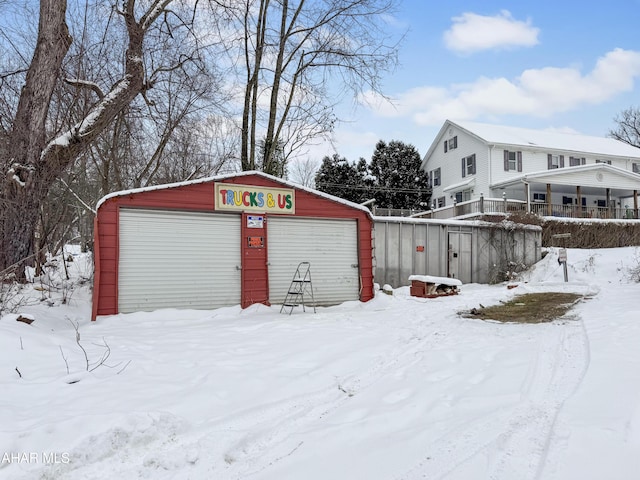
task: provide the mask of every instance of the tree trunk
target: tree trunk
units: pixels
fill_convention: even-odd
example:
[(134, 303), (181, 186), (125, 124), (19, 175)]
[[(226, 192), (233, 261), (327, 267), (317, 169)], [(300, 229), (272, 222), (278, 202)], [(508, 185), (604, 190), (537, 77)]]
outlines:
[(46, 120), (53, 91), (58, 79), (62, 62), (71, 44), (71, 39), (65, 19), (66, 11), (66, 0), (41, 0), (37, 43), (21, 94), (12, 130), (9, 135), (8, 159), (3, 162), (3, 182), (0, 203), (0, 271), (12, 267), (20, 281), (24, 278), (24, 266), (26, 261), (33, 253), (33, 236), (37, 222), (40, 203), (48, 191), (47, 178), (43, 178), (39, 170), (41, 155), (46, 142)]
[[(273, 75), (273, 84), (271, 88), (270, 106), (268, 123), (265, 138), (263, 166), (264, 171), (271, 174), (275, 174), (276, 168), (274, 164), (274, 156), (276, 143), (278, 139), (274, 137), (276, 118), (278, 110), (278, 97), (280, 94), (280, 83), (282, 79), (285, 51), (289, 36), (289, 29), (287, 28), (288, 6), (288, 0), (283, 0), (281, 6), (282, 9), (279, 38), (278, 53)], [(295, 18), (304, 4), (304, 0), (301, 0), (296, 14), (291, 22), (292, 26), (295, 22)]]
[(265, 40), (267, 17), (270, 0), (261, 0), (255, 34), (255, 56), (252, 63), (249, 57), (249, 41), (251, 34), (248, 23), (250, 10), (248, 4), (245, 13), (244, 21), (245, 49), (245, 60), (247, 71), (247, 83), (245, 87), (245, 92), (243, 112), (241, 148), (241, 166), (243, 171), (254, 170), (255, 166), (256, 124), (259, 76), (265, 44)]
[(124, 76), (113, 85), (109, 92), (94, 105), (83, 119), (66, 132), (47, 142), (46, 137), (46, 121), (53, 90), (61, 75), (60, 66), (71, 44), (71, 40), (65, 20), (66, 0), (41, 0), (39, 30), (35, 52), (26, 76), (12, 130), (9, 136), (9, 160), (5, 162), (4, 182), (0, 206), (0, 223), (2, 227), (0, 239), (0, 271), (13, 267), (19, 280), (24, 279), (24, 268), (29, 256), (33, 254), (33, 243), (39, 208), (46, 197), (51, 185), (82, 152), (95, 141), (98, 137), (146, 86), (143, 59), (143, 43), (146, 32), (172, 0), (153, 0), (138, 22), (135, 18), (135, 0), (124, 1), (122, 14), (128, 36)]

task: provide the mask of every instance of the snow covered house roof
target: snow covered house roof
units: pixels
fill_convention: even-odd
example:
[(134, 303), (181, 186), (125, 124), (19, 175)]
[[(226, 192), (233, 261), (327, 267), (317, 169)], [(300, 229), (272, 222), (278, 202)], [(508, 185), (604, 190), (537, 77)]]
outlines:
[(591, 154), (624, 157), (640, 158), (640, 148), (633, 146), (612, 138), (582, 135), (582, 134), (530, 129), (515, 127), (464, 121), (454, 121), (446, 120), (445, 127), (448, 122), (460, 128), (477, 137), (488, 144), (496, 144), (520, 146), (530, 148), (540, 147), (546, 149), (591, 153)]

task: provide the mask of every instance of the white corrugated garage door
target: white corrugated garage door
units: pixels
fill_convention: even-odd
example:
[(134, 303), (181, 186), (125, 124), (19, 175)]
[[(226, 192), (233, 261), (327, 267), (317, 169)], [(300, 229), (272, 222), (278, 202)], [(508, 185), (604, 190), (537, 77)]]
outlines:
[(240, 216), (203, 213), (134, 209), (120, 209), (119, 220), (118, 307), (120, 312), (128, 312), (172, 307), (178, 308), (208, 309), (240, 303), (240, 272), (237, 268), (241, 265), (240, 246)]
[(356, 220), (311, 219), (296, 217), (276, 217), (270, 216), (268, 220), (269, 297), (272, 304), (279, 304), (283, 302), (293, 276), (299, 263), (305, 261), (311, 262), (311, 274), (315, 300), (317, 305), (331, 305), (350, 300), (358, 300), (360, 288), (358, 262), (358, 240)]

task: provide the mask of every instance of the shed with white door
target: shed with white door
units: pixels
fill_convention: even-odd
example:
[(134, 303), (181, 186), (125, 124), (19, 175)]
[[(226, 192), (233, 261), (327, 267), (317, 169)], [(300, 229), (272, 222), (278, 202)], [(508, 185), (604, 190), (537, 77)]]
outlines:
[(304, 261), (310, 262), (314, 295), (317, 305), (331, 305), (350, 300), (366, 301), (373, 298), (372, 217), (365, 207), (258, 172), (244, 173), (112, 193), (98, 203), (94, 232), (94, 256), (95, 266), (92, 319), (102, 315), (166, 308), (210, 309), (239, 304), (244, 308), (254, 303), (279, 304), (283, 302), (298, 264)]
[(508, 221), (495, 223), (483, 221), (437, 220), (399, 217), (374, 217), (375, 278), (377, 283), (388, 284), (394, 288), (408, 285), (410, 277), (416, 275), (429, 275), (457, 279), (464, 283), (497, 283), (534, 264), (541, 259), (541, 244), (542, 230), (540, 226), (517, 224)]

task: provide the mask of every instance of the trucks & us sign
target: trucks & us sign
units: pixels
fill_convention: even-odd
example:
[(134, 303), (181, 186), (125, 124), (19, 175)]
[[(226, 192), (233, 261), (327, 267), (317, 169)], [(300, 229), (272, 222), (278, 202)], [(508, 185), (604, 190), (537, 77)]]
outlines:
[(295, 189), (273, 188), (247, 185), (243, 185), (223, 183), (215, 183), (215, 210), (228, 211), (247, 211), (264, 212), (284, 214), (295, 214)]

